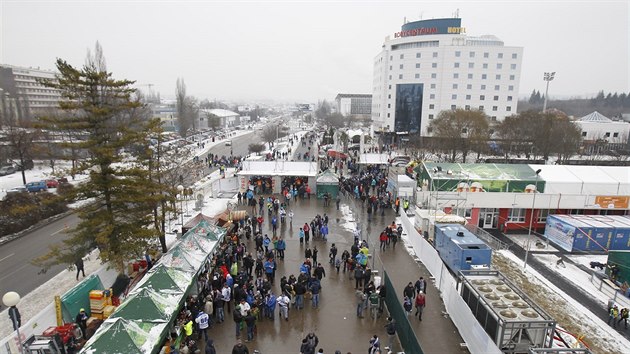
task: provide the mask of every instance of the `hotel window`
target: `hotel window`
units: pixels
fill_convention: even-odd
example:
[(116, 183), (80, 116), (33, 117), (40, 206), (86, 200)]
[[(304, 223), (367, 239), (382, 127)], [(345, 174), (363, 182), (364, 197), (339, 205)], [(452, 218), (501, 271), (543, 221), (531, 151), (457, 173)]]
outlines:
[(497, 117), (495, 116), (491, 116), (491, 121), (497, 121)]
[(471, 69), (475, 68), (474, 67), (474, 63), (473, 62), (469, 62), (468, 64), (468, 68)]
[(404, 65), (402, 64), (400, 64), (399, 67), (399, 69), (403, 69)]
[(457, 99), (457, 94), (452, 94), (452, 99), (455, 100)]
[(467, 87), (465, 87), (469, 90), (473, 89), (472, 88), (472, 84), (467, 84)]
[(387, 117), (390, 118), (390, 113), (387, 113)]
[(416, 63), (415, 66), (416, 68), (420, 68), (420, 63)]
[(458, 89), (458, 84), (452, 84), (452, 88), (454, 89)]
[(499, 96), (494, 96), (493, 99), (494, 101), (498, 101), (499, 100)]
[(489, 53), (488, 52), (484, 52), (483, 57), (485, 58), (489, 58)]
[(451, 110), (454, 110), (452, 111), (456, 110), (456, 105), (451, 105)]
[(510, 78), (508, 79), (512, 81), (515, 80), (515, 75), (511, 75), (508, 77)]
[(507, 101), (512, 101), (513, 97), (511, 96), (507, 96)]
[(497, 63), (497, 69), (502, 69), (502, 63)]
[(516, 68), (516, 64), (511, 64), (510, 67), (511, 70), (515, 70)]
[(393, 61), (393, 56), (390, 56), (390, 61)]
[(392, 87), (391, 83), (388, 87), (390, 90)]
[(512, 55), (512, 59), (517, 59), (517, 53), (513, 53)]
[(392, 80), (392, 75), (389, 75), (389, 80)]
[(400, 54), (400, 59), (404, 59), (404, 54)]
[(421, 58), (421, 53), (416, 53), (416, 58)]
[(388, 97), (388, 99), (391, 99), (391, 94), (389, 94)]
[(437, 88), (436, 87), (436, 84), (430, 84), (430, 88), (433, 89)]
[(504, 58), (503, 57), (503, 53), (498, 53), (498, 56), (496, 56), (500, 59)]
[(437, 63), (432, 63), (432, 68), (437, 68)]
[(508, 221), (511, 222), (525, 222), (526, 209), (511, 209), (508, 217)]
[(606, 132), (605, 135), (606, 138), (610, 137), (610, 132)]
[(484, 106), (482, 105), (480, 105), (479, 108), (480, 111), (484, 111)]
[(480, 100), (483, 100), (481, 101), (485, 100), (485, 95), (480, 95)]
[(431, 93), (433, 94), (430, 94), (430, 99), (435, 99), (435, 94)]
[(460, 63), (459, 62), (455, 62), (454, 64), (454, 68), (459, 68), (460, 67)]
[(432, 73), (431, 76), (432, 79), (436, 79), (437, 78), (437, 74), (436, 73)]
[(471, 95), (466, 95), (466, 100), (470, 100), (471, 99)]
[(474, 58), (475, 56), (475, 52), (469, 52), (469, 56), (470, 58)]
[(437, 58), (438, 56), (438, 52), (433, 52), (433, 58)]
[(497, 106), (493, 106), (492, 109), (492, 111), (498, 111), (498, 107)]
[(583, 131), (582, 133), (582, 137), (586, 137), (587, 136), (587, 132)]
[(487, 78), (487, 74), (482, 74), (482, 78), (481, 76), (482, 80), (486, 80)]
[(403, 74), (399, 74), (399, 79), (403, 79)]
[(434, 119), (434, 115), (433, 114), (429, 114), (428, 117), (428, 119)]
[(619, 133), (618, 132), (614, 132), (613, 134), (613, 138), (617, 138), (619, 135)]
[(499, 74), (498, 73), (495, 77), (496, 80), (501, 80), (501, 75)]
[(474, 74), (470, 73), (467, 75), (468, 79), (473, 79), (473, 75)]
[(453, 76), (454, 79), (458, 79), (459, 78), (459, 74), (458, 73), (454, 73)]
[(434, 109), (435, 107), (435, 105), (434, 104), (430, 104), (429, 107), (429, 109)]
[(469, 111), (470, 109), (470, 105), (465, 105), (465, 110)]
[(455, 57), (460, 57), (461, 56), (461, 52), (459, 51), (455, 51)]
[(500, 89), (500, 85), (495, 85), (494, 89), (496, 90), (494, 91), (499, 91)]
[(514, 86), (510, 85), (509, 84), (508, 89), (509, 91), (513, 91), (514, 90)]
[(391, 104), (388, 103), (387, 108), (391, 108)]
[(415, 76), (416, 79), (419, 79), (420, 78), (420, 74), (416, 73)]
[[(433, 129), (432, 127), (427, 127), (427, 133), (432, 133)], [(430, 118), (428, 119), (432, 119), (434, 118)]]
[(507, 106), (506, 109), (506, 111), (510, 112), (511, 110), (511, 106)]
[(488, 69), (488, 64), (487, 63), (483, 63), (482, 67), (484, 68), (482, 69)]

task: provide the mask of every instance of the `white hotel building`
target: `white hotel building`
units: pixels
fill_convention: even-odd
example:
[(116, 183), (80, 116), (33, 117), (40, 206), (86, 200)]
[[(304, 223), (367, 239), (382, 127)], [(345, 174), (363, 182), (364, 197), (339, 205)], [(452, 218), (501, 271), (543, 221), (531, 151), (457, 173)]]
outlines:
[(374, 60), (372, 111), (375, 132), (420, 133), (424, 136), (431, 136), (429, 124), (441, 111), (458, 108), (483, 110), (494, 121), (501, 121), (505, 117), (516, 113), (518, 97), (523, 48), (505, 46), (501, 40), (491, 35), (476, 37), (467, 36), (459, 18), (447, 18), (416, 21), (404, 24), (400, 32), (386, 38), (381, 51)]

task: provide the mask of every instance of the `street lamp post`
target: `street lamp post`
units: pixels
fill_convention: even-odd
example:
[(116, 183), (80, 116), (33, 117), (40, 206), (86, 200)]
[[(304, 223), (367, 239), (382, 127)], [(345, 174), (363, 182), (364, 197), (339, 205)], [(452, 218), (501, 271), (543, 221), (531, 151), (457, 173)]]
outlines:
[(548, 98), (548, 94), (549, 82), (553, 80), (555, 75), (555, 72), (545, 72), (544, 75), (544, 81), (546, 81), (546, 86), (545, 97), (544, 101), (543, 108), (542, 112), (544, 113), (546, 110)]
[(535, 188), (534, 188), (531, 212), (529, 226), (527, 241), (526, 246), (526, 250), (524, 262), (524, 269), (526, 269), (527, 265), (529, 249), (530, 249), (530, 242), (534, 217), (535, 204), (537, 189), (537, 184), (539, 177), (539, 173), (542, 171), (539, 168), (536, 172)]
[(183, 212), (184, 214), (183, 207), (183, 202), (182, 200), (184, 188), (183, 185), (178, 185), (177, 188), (179, 194), (180, 200), (180, 220), (182, 227), (182, 234), (183, 232)]
[(19, 328), (21, 324), (21, 319), (19, 311), (16, 307), (20, 300), (20, 295), (16, 292), (8, 292), (3, 295), (2, 301), (9, 309), (9, 316), (12, 321), (13, 329), (17, 332), (18, 344), (19, 353), (23, 353), (22, 341), (20, 333)]

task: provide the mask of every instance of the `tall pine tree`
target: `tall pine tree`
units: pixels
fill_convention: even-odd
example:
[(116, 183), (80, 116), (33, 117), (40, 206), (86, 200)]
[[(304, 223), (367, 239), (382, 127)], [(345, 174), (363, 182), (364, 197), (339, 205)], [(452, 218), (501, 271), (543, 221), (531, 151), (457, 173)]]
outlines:
[(151, 172), (142, 161), (145, 150), (140, 148), (146, 144), (148, 123), (142, 104), (131, 87), (132, 81), (114, 79), (111, 73), (107, 72), (101, 48), (97, 42), (94, 55), (89, 54), (84, 66), (79, 69), (58, 58), (56, 64), (58, 72), (57, 81), (46, 81), (47, 86), (60, 90), (62, 97), (58, 107), (67, 114), (44, 118), (50, 129), (67, 132), (74, 132), (83, 138), (72, 142), (88, 156), (79, 165), (80, 169), (88, 173), (89, 177), (86, 181), (77, 185), (75, 190), (77, 198), (92, 201), (79, 209), (80, 222), (71, 232), (71, 237), (62, 244), (52, 247), (49, 253), (35, 260), (35, 264), (46, 268), (55, 264), (71, 264), (77, 259), (96, 247), (100, 250), (100, 258), (122, 272), (125, 262), (142, 256), (151, 241), (156, 239), (160, 231), (148, 226), (156, 225), (151, 213), (164, 197), (160, 191), (161, 186), (150, 176)]

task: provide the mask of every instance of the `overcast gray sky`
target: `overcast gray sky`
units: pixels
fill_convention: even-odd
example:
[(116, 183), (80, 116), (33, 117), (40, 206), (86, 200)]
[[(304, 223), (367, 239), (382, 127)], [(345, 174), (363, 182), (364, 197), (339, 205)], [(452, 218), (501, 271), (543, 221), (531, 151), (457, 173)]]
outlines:
[(0, 0), (0, 63), (54, 69), (55, 58), (62, 58), (77, 66), (83, 65), (87, 51), (98, 40), (102, 45), (109, 69), (115, 77), (136, 80), (139, 85), (150, 84), (165, 97), (174, 97), (176, 78), (184, 78), (189, 93), (201, 99), (315, 101), (320, 98), (333, 99), (337, 93), (372, 93), (373, 58), (379, 53), (384, 37), (399, 31), (405, 17), (410, 20), (451, 17), (457, 9), (469, 36), (492, 34), (503, 40), (506, 45), (524, 47), (524, 52), (520, 94), (529, 94), (534, 88), (544, 92), (543, 71), (557, 71), (556, 78), (550, 85), (550, 97), (594, 95), (598, 90), (629, 92), (629, 1), (468, 1), (464, 2), (436, 1), (155, 1), (56, 1)]

